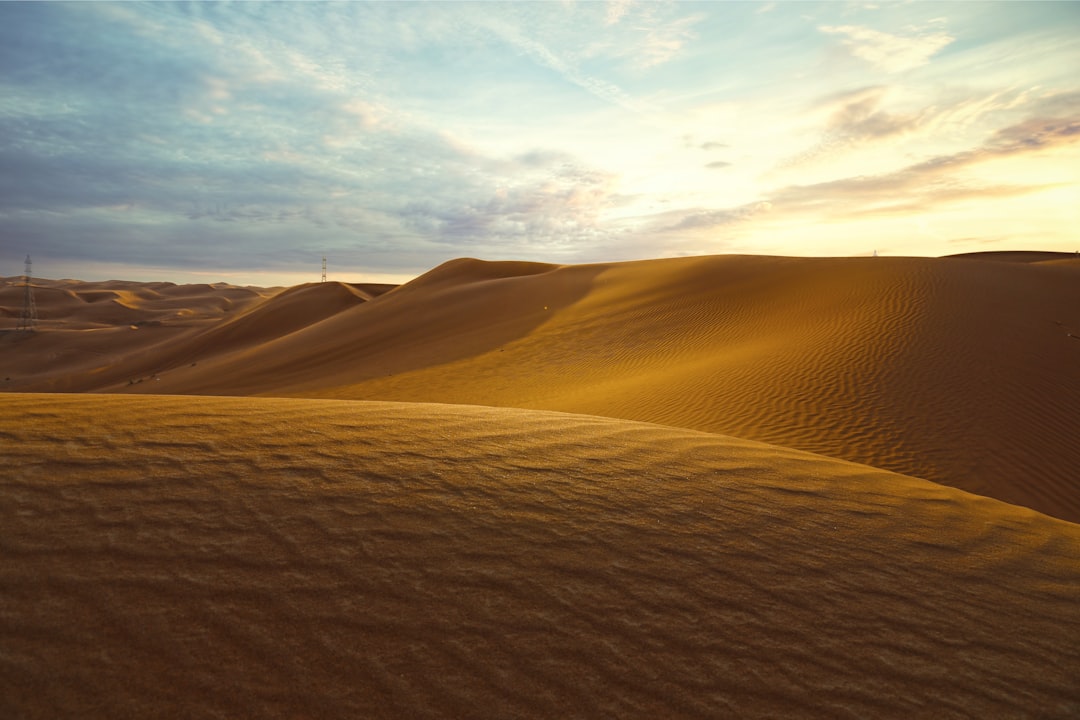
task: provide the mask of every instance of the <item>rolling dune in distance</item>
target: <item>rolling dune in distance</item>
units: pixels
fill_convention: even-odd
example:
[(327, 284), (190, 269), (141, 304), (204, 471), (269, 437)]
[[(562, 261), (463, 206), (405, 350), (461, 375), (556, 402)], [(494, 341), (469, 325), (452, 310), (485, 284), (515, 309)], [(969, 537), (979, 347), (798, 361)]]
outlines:
[[(241, 310), (279, 290), (216, 284), (177, 285), (170, 283), (142, 283), (123, 281), (86, 282), (75, 280), (53, 280), (34, 278), (32, 282), (42, 329), (102, 329), (138, 322), (155, 322), (177, 324), (181, 322), (216, 321), (227, 313)], [(0, 317), (18, 318), (23, 298), (22, 278), (3, 278), (0, 288)]]
[(1080, 526), (942, 485), (786, 448), (662, 425), (522, 409), (334, 400), (10, 393), (0, 396), (0, 438), (5, 470), (0, 475), (0, 626), (0, 715), (7, 717), (822, 717), (1075, 717), (1080, 711), (1076, 680), (1080, 670)]
[[(108, 366), (58, 371), (37, 364), (38, 380), (11, 381), (6, 389), (316, 397), (469, 404), (553, 410), (621, 418), (731, 435), (827, 455), (940, 482), (1073, 521), (1079, 520), (1080, 398), (1080, 262), (1067, 254), (997, 253), (953, 258), (801, 258), (722, 256), (574, 266), (456, 260), (364, 303), (346, 289), (311, 287), (262, 299), (235, 320), (207, 324)], [(31, 363), (48, 333), (18, 346)]]
[(20, 278), (6, 278), (0, 286), (0, 318), (9, 319), (0, 335), (0, 388), (10, 390), (28, 386), (41, 391), (81, 391), (89, 385), (119, 381), (118, 368), (141, 367), (148, 351), (171, 341), (184, 345), (192, 335), (253, 306), (275, 293), (275, 289), (243, 288), (223, 284), (176, 285), (169, 283), (139, 283), (120, 281), (88, 282), (34, 278), (33, 287), (40, 331), (28, 337), (7, 329), (15, 327), (21, 312), (24, 293)]
[[(297, 330), (389, 290), (393, 286), (374, 284), (319, 283), (286, 288), (237, 287), (225, 284), (180, 285), (156, 283), (54, 281), (37, 279), (33, 282), (41, 332), (28, 337), (12, 332), (0, 333), (0, 347), (7, 348), (0, 363), (0, 387), (10, 390), (81, 392), (102, 386), (157, 379), (158, 372), (230, 352), (236, 353)], [(19, 278), (8, 278), (0, 289), (0, 317), (10, 318), (14, 328), (24, 297)]]

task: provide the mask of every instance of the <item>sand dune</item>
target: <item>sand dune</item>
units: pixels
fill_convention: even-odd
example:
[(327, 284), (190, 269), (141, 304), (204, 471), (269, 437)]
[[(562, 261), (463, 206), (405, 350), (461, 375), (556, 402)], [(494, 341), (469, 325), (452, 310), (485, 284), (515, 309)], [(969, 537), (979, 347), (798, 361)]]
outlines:
[[(84, 329), (105, 328), (137, 322), (190, 323), (200, 321), (217, 321), (230, 312), (240, 311), (258, 301), (273, 295), (279, 290), (216, 284), (175, 285), (171, 283), (141, 283), (122, 281), (86, 282), (70, 280), (52, 280), (35, 278), (33, 282), (35, 299), (39, 312), (39, 324), (42, 329)], [(17, 318), (21, 312), (23, 293), (21, 278), (5, 278), (0, 281), (0, 317)]]
[[(670, 427), (517, 409), (310, 400), (11, 394), (0, 396), (0, 534), (1, 716), (6, 717), (962, 717), (1075, 717), (1080, 711), (1075, 679), (1080, 673), (1080, 526), (913, 478), (772, 446)], [(605, 287), (631, 311), (639, 311), (614, 281)]]
[[(142, 284), (113, 281), (105, 283), (35, 280), (35, 295), (41, 332), (29, 337), (8, 332), (0, 337), (0, 343), (11, 349), (0, 361), (0, 378), (7, 378), (4, 389), (79, 392), (111, 385), (128, 387), (145, 381), (158, 383), (161, 374), (224, 353), (235, 353), (288, 334), (383, 293), (394, 286), (372, 284), (355, 286), (342, 283), (311, 284), (285, 289), (242, 288), (224, 284), (174, 285), (167, 283)], [(0, 312), (11, 318), (18, 317), (23, 297), (22, 289), (13, 278), (0, 292)]]
[[(282, 333), (258, 331), (242, 346), (219, 340), (220, 327), (203, 329), (204, 337), (166, 344), (140, 372), (158, 372), (161, 381), (129, 387), (124, 375), (82, 377), (71, 389), (243, 395), (253, 394), (475, 404), (557, 410), (645, 421), (748, 438), (851, 460), (963, 488), (1075, 521), (1080, 519), (1080, 493), (1075, 489), (1080, 448), (1074, 437), (1080, 424), (1080, 267), (1067, 257), (1037, 263), (1025, 254), (1021, 263), (982, 258), (791, 258), (728, 256), (575, 266), (457, 260), (372, 301), (320, 316), (318, 303), (298, 302)], [(15, 389), (56, 389), (31, 383)]]
[[(121, 325), (41, 333), (31, 339), (1, 336), (0, 374), (5, 390), (295, 396), (471, 404), (556, 410), (659, 423), (742, 437), (855, 461), (972, 491), (1080, 522), (1080, 495), (1076, 488), (1080, 419), (1080, 263), (1061, 253), (995, 253), (945, 258), (795, 258), (726, 256), (573, 266), (457, 259), (406, 285), (378, 295), (335, 282), (272, 292), (214, 286), (146, 287), (123, 283), (90, 289), (69, 284), (55, 287), (57, 305), (75, 316), (73, 295), (90, 308), (109, 305)], [(17, 307), (17, 288), (5, 288), (5, 308)], [(186, 304), (195, 308), (203, 320), (181, 320)], [(247, 303), (228, 313), (220, 302)]]
[(957, 258), (1008, 262), (1033, 263), (1059, 262), (1077, 259), (1077, 253), (1069, 253), (1046, 251), (986, 251), (952, 255), (948, 257)]

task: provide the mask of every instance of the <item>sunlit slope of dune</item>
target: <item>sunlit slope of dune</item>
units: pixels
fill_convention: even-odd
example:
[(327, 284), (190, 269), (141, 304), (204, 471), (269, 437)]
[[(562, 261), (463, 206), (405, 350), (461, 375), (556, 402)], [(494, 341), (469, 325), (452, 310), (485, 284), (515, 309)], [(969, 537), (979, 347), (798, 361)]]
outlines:
[(125, 318), (150, 317), (132, 331), (127, 325), (84, 332), (43, 332), (32, 338), (1, 337), (0, 380), (4, 389), (249, 395), (254, 394), (445, 402), (552, 409), (663, 423), (786, 445), (943, 482), (1076, 521), (1080, 516), (1075, 467), (1080, 467), (1080, 444), (1073, 441), (1080, 419), (1080, 263), (1054, 254), (1000, 253), (956, 258), (788, 258), (729, 256), (576, 266), (454, 260), (401, 287), (373, 298), (358, 287), (331, 283), (293, 288), (235, 311), (196, 321), (155, 321), (169, 295), (195, 288), (121, 285), (98, 290), (130, 293)]
[(669, 427), (516, 409), (257, 398), (203, 398), (9, 394), (0, 396), (0, 543), (5, 561), (0, 564), (0, 715), (7, 717), (940, 717), (1068, 717), (1080, 712), (1075, 682), (1080, 666), (1080, 526), (920, 480), (781, 448)]
[(1017, 263), (1064, 262), (1080, 258), (1077, 253), (1072, 253), (1048, 251), (992, 251), (974, 252), (951, 255), (947, 257)]
[(1031, 264), (959, 258), (792, 258), (725, 256), (566, 267), (456, 261), (378, 300), (247, 353), (163, 377), (161, 392), (293, 395), (481, 404), (561, 410), (654, 422), (745, 437), (852, 460), (960, 487), (1080, 521), (1080, 495), (1076, 482), (1080, 459), (1080, 382), (1080, 267), (1069, 263)]

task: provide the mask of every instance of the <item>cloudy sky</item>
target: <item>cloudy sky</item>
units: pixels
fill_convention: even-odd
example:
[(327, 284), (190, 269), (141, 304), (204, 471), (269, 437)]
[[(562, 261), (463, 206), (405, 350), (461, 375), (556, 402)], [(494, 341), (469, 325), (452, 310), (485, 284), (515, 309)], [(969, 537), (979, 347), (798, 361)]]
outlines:
[(571, 263), (733, 252), (796, 255), (938, 254), (997, 249), (1076, 250), (1080, 237), (1080, 2), (847, 3), (579, 2), (520, 3), (0, 3), (0, 276), (19, 275), (28, 252), (39, 276), (281, 284), (318, 280), (322, 255), (328, 256), (331, 279), (400, 281), (459, 256)]

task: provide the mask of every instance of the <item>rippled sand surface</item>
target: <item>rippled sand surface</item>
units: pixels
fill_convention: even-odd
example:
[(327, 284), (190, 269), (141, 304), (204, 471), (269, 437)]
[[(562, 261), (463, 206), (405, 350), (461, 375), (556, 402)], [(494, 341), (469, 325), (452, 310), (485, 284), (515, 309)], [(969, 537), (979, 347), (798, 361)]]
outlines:
[(1075, 717), (1080, 714), (1080, 525), (900, 474), (730, 437), (631, 421), (529, 410), (404, 403), (291, 399), (25, 394), (0, 394), (0, 717), (13, 718), (96, 717), (770, 717)]
[[(1080, 262), (1068, 254), (999, 253), (947, 258), (804, 258), (717, 256), (567, 266), (520, 262), (451, 261), (400, 287), (327, 283), (275, 290), (226, 286), (44, 281), (38, 296), (43, 331), (30, 337), (0, 333), (0, 389), (19, 392), (85, 392), (274, 396), (451, 403), (552, 410), (650, 422), (750, 439), (858, 462), (968, 490), (1075, 522), (1080, 521), (1080, 441)], [(0, 316), (18, 317), (21, 289), (0, 286)]]

